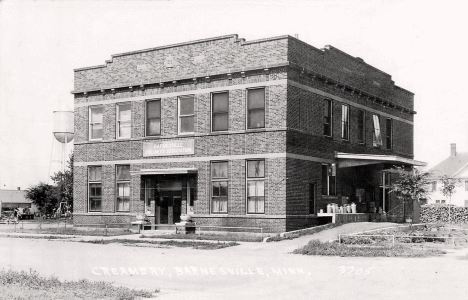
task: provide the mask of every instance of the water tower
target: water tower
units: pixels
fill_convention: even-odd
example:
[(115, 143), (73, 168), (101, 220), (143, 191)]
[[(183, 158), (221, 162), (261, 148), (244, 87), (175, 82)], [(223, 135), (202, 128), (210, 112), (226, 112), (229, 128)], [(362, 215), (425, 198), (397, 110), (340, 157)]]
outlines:
[(62, 172), (66, 171), (65, 170), (65, 165), (67, 160), (66, 153), (66, 145), (73, 140), (74, 136), (74, 113), (71, 111), (54, 111), (54, 128), (53, 133), (56, 140), (62, 144)]

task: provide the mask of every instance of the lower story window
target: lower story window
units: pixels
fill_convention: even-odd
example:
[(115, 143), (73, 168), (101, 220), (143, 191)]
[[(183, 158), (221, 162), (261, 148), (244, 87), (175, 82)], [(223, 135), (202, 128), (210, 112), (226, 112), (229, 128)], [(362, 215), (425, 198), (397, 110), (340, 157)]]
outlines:
[(89, 203), (88, 210), (91, 212), (102, 212), (102, 166), (90, 166), (88, 169), (88, 187)]
[(216, 181), (212, 183), (212, 212), (215, 213), (227, 213), (227, 207), (228, 189), (228, 185), (227, 181)]
[(216, 162), (211, 162), (211, 169), (212, 191), (211, 195), (212, 197), (212, 202), (211, 209), (212, 213), (227, 213), (228, 211), (228, 161), (220, 161)]
[(247, 197), (248, 201), (248, 213), (264, 213), (264, 181), (262, 180), (252, 180), (247, 182), (248, 189), (248, 193)]
[(265, 169), (265, 160), (248, 160), (247, 163), (247, 213), (264, 213), (265, 191)]
[(120, 212), (125, 211), (130, 211), (129, 205), (130, 201), (130, 165), (117, 165), (116, 168), (116, 177), (117, 197), (116, 210)]
[(118, 183), (117, 186), (118, 191), (117, 202), (117, 211), (129, 211), (129, 201), (130, 187), (130, 183)]
[(322, 167), (322, 195), (336, 195), (336, 172), (335, 165), (333, 164), (323, 164)]

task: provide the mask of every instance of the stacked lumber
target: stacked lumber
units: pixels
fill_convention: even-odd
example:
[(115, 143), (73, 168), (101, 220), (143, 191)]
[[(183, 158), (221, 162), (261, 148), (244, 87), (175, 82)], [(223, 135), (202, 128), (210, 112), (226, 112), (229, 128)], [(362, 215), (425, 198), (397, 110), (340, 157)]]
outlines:
[[(451, 222), (452, 223), (468, 223), (468, 207), (461, 207), (452, 205), (444, 204), (427, 204), (421, 206), (421, 215), (420, 219), (422, 223), (444, 222), (445, 223)], [(448, 218), (450, 214), (450, 219)]]

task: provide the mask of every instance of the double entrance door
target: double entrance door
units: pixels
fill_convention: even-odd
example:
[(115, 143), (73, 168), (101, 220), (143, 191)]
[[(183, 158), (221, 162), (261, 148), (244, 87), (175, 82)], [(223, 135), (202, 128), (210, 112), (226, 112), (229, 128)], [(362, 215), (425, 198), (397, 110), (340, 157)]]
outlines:
[(155, 218), (156, 224), (172, 224), (180, 222), (181, 209), (182, 203), (181, 198), (181, 191), (166, 191), (161, 193), (156, 201), (155, 214)]
[(142, 184), (144, 182), (145, 213), (151, 218), (153, 218), (152, 223), (159, 224), (172, 224), (180, 222), (180, 217), (182, 210), (182, 199), (184, 188), (183, 189), (184, 184), (183, 179), (178, 176), (158, 175), (143, 176)]

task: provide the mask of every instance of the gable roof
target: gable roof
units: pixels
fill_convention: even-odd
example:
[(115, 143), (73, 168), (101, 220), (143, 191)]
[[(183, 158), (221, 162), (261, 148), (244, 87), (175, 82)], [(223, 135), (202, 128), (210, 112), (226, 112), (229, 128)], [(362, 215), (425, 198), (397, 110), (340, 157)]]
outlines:
[(31, 203), (31, 200), (26, 198), (25, 195), (26, 191), (22, 190), (1, 190), (0, 188), (0, 201), (4, 203)]
[(451, 156), (441, 162), (429, 170), (429, 171), (433, 173), (432, 177), (440, 177), (445, 175), (451, 177), (456, 177), (462, 170), (468, 166), (468, 152), (464, 153), (458, 153), (454, 156)]

